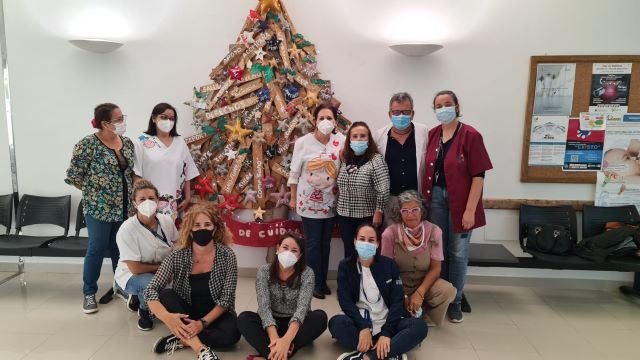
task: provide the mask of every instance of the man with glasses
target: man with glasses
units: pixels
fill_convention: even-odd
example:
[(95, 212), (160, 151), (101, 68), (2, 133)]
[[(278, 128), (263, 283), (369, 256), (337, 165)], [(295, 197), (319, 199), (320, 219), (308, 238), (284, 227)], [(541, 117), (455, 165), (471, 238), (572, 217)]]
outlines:
[[(394, 95), (390, 98), (388, 115), (391, 123), (379, 130), (376, 134), (375, 139), (379, 152), (383, 155), (388, 166), (390, 178), (390, 198), (385, 209), (385, 214), (389, 213), (388, 208), (389, 204), (393, 204), (397, 195), (403, 191), (412, 190), (420, 191), (421, 184), (424, 173), (424, 155), (426, 150), (428, 131), (427, 126), (412, 122), (415, 114), (411, 95), (406, 92), (401, 92)], [(386, 216), (384, 226), (389, 224)]]

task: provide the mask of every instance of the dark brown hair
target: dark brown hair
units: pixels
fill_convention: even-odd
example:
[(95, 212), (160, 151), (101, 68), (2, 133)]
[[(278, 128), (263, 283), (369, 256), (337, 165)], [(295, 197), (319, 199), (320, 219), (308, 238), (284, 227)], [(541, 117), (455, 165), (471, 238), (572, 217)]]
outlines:
[(316, 107), (313, 113), (314, 119), (314, 121), (317, 120), (319, 112), (324, 109), (328, 109), (331, 111), (336, 122), (337, 124), (338, 116), (338, 111), (337, 107), (334, 106), (329, 103), (322, 103)]
[(101, 129), (103, 128), (103, 122), (111, 122), (111, 117), (112, 111), (120, 107), (112, 103), (104, 103), (100, 104), (94, 108), (94, 119), (92, 120), (92, 124), (94, 128)]
[(459, 105), (459, 101), (457, 96), (453, 91), (449, 90), (444, 90), (440, 91), (434, 96), (433, 101), (433, 107), (435, 111), (435, 102), (437, 98), (438, 97), (444, 95), (450, 95), (452, 98), (456, 107), (456, 116), (458, 117), (460, 116)]
[[(301, 286), (301, 278), (306, 266), (306, 259), (303, 240), (298, 236), (288, 231), (278, 242), (278, 248), (284, 240), (289, 238), (295, 241), (300, 251), (300, 256), (294, 267), (294, 274), (288, 278), (286, 282), (286, 285), (291, 288), (296, 289)], [(275, 284), (279, 282), (278, 271), (278, 257), (275, 256), (270, 266), (270, 282)]]
[(353, 162), (353, 159), (355, 155), (354, 151), (350, 147), (351, 142), (350, 138), (351, 134), (353, 128), (358, 127), (366, 127), (368, 134), (368, 147), (363, 155), (365, 160), (367, 161), (371, 160), (372, 157), (379, 152), (371, 131), (367, 123), (361, 121), (357, 121), (352, 124), (349, 128), (346, 135), (346, 140), (343, 149), (341, 153), (341, 160), (345, 163), (349, 164)]
[(175, 121), (174, 126), (169, 133), (172, 137), (180, 136), (179, 135), (176, 130), (178, 121), (178, 114), (175, 108), (171, 105), (167, 103), (158, 103), (153, 109), (149, 119), (148, 128), (145, 133), (152, 136), (157, 136), (157, 127), (153, 119), (164, 112), (169, 109), (173, 111), (175, 116)]

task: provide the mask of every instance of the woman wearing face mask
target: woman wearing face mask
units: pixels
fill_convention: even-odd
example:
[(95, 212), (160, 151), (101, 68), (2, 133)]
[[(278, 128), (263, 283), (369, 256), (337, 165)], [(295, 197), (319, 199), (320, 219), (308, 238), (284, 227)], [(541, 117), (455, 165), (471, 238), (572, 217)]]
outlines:
[(260, 359), (285, 360), (291, 357), (301, 348), (311, 343), (325, 331), (327, 326), (327, 314), (321, 310), (310, 310), (314, 281), (313, 271), (306, 265), (302, 239), (287, 233), (279, 242), (277, 250), (277, 257), (272, 263), (261, 266), (258, 270), (256, 278), (256, 291), (258, 303), (258, 313), (248, 311), (241, 313), (238, 317), (238, 326), (245, 339), (258, 351), (260, 355), (251, 355), (246, 359)]
[[(136, 210), (134, 215), (125, 221), (119, 229), (116, 238), (120, 254), (119, 262), (115, 272), (115, 283), (129, 296), (128, 303), (129, 310), (135, 311), (135, 304), (144, 299), (143, 292), (153, 277), (163, 259), (169, 254), (174, 243), (178, 238), (178, 232), (171, 218), (165, 215), (157, 214), (158, 191), (154, 185), (146, 180), (140, 180), (133, 186), (133, 204)], [(137, 309), (139, 317), (138, 324), (139, 329), (145, 331), (152, 330), (153, 322), (146, 302), (142, 301)]]
[(389, 176), (387, 166), (382, 155), (380, 155), (369, 128), (365, 122), (354, 122), (347, 133), (345, 146), (341, 154), (343, 164), (340, 169), (337, 182), (339, 191), (338, 204), (337, 208), (340, 231), (344, 246), (344, 257), (351, 257), (354, 252), (353, 238), (359, 225), (365, 223), (371, 223), (377, 227), (381, 225), (383, 209), (389, 196)]
[(417, 318), (421, 318), (424, 310), (424, 319), (429, 323), (440, 325), (444, 319), (449, 305), (453, 300), (456, 294), (456, 289), (448, 282), (440, 278), (441, 263), (443, 260), (442, 233), (439, 227), (427, 221), (427, 211), (422, 198), (416, 191), (407, 191), (399, 194), (389, 216), (394, 224), (387, 228), (382, 235), (381, 255), (394, 259), (399, 267), (405, 295), (404, 307), (408, 314)]
[(337, 115), (337, 108), (327, 104), (320, 104), (315, 110), (316, 127), (315, 131), (299, 138), (295, 143), (288, 182), (291, 193), (290, 207), (296, 210), (302, 219), (305, 238), (305, 251), (308, 256), (308, 264), (315, 274), (315, 288), (312, 296), (321, 299), (332, 293), (326, 283), (327, 277), (331, 237), (336, 215), (337, 189), (336, 183), (337, 171), (340, 167), (340, 156), (345, 140), (345, 135), (335, 131)]
[(398, 267), (392, 259), (375, 254), (380, 241), (372, 224), (363, 224), (358, 229), (354, 240), (357, 254), (340, 262), (338, 273), (338, 295), (339, 303), (344, 315), (336, 315), (329, 322), (329, 328), (332, 335), (348, 351), (340, 356), (338, 360), (386, 359), (407, 360), (406, 354), (426, 337), (428, 329), (424, 321), (412, 317), (402, 318), (404, 295)]
[(190, 202), (191, 196), (190, 180), (198, 176), (199, 172), (185, 142), (177, 132), (177, 113), (174, 107), (166, 103), (160, 103), (153, 108), (146, 132), (138, 137), (135, 143), (135, 153), (136, 159), (134, 170), (136, 176), (148, 179), (158, 187), (160, 193), (158, 213), (171, 216), (175, 221), (178, 215), (178, 210), (182, 210)]
[[(218, 356), (210, 348), (223, 348), (231, 346), (238, 342), (240, 338), (234, 309), (238, 270), (236, 256), (229, 246), (232, 242), (231, 235), (214, 207), (199, 204), (191, 207), (186, 213), (176, 249), (164, 259), (152, 280), (144, 291), (145, 298), (152, 313), (166, 325), (172, 334), (161, 338), (154, 344), (154, 352), (159, 353), (189, 347), (197, 354), (198, 359), (217, 360)], [(172, 281), (171, 290), (165, 287)]]
[(424, 197), (431, 206), (431, 221), (442, 229), (445, 254), (441, 274), (442, 278), (452, 283), (457, 288), (457, 294), (454, 300), (449, 306), (447, 314), (451, 322), (458, 323), (463, 321), (461, 305), (467, 267), (471, 231), (486, 224), (481, 198), (482, 194), (485, 172), (493, 168), (481, 135), (476, 129), (459, 121), (460, 108), (457, 96), (452, 91), (446, 90), (436, 94), (433, 101), (434, 110), (440, 125), (429, 131), (426, 161), (426, 171), (422, 187)]
[(97, 132), (85, 137), (74, 146), (73, 153), (65, 182), (82, 191), (83, 210), (89, 237), (88, 248), (84, 259), (83, 276), (83, 312), (88, 314), (97, 312), (98, 308), (95, 296), (98, 289), (97, 284), (105, 252), (108, 248), (110, 254), (113, 270), (115, 271), (119, 256), (116, 240), (116, 233), (129, 212), (131, 205), (129, 200), (131, 192), (134, 157), (134, 146), (130, 139), (123, 136), (126, 130), (125, 116), (117, 105), (105, 103), (97, 106), (94, 110), (94, 119), (90, 122)]

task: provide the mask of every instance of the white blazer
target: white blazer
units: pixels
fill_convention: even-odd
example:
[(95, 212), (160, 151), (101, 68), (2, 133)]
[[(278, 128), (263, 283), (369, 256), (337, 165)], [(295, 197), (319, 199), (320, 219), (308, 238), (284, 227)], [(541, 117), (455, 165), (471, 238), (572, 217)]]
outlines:
[[(427, 126), (414, 122), (413, 122), (415, 134), (416, 149), (417, 157), (416, 155), (417, 167), (417, 175), (418, 191), (421, 195), (422, 180), (425, 173), (425, 160), (428, 136), (428, 130)], [(384, 158), (387, 146), (388, 133), (393, 125), (388, 125), (378, 130), (375, 135), (375, 140), (378, 147), (378, 150)]]

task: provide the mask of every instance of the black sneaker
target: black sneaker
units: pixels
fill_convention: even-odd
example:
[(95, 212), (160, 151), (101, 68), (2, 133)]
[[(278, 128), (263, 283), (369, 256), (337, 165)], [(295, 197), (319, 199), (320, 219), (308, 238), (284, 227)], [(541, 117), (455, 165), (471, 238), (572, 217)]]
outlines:
[(220, 359), (209, 347), (205, 346), (203, 346), (199, 352), (198, 355), (198, 360), (220, 360)]
[(323, 287), (322, 285), (321, 292), (326, 295), (331, 295), (332, 293), (329, 287), (325, 284)]
[(159, 338), (153, 345), (153, 352), (159, 354), (166, 352), (172, 353), (176, 350), (184, 348), (184, 346), (182, 343), (175, 335), (172, 334), (167, 336)]
[(455, 323), (459, 323), (463, 322), (463, 313), (462, 313), (460, 304), (457, 304), (451, 303), (448, 308), (447, 313), (448, 319), (449, 317), (450, 322)]
[(317, 298), (318, 299), (325, 299), (326, 297), (322, 290), (318, 289), (313, 291), (313, 297)]
[(467, 299), (464, 293), (462, 294), (461, 305), (461, 311), (465, 313), (471, 313), (471, 308), (470, 304)]
[(400, 354), (402, 355), (398, 355), (391, 357), (387, 357), (387, 360), (408, 360), (408, 358), (406, 354)]
[(350, 352), (346, 352), (340, 355), (337, 359), (338, 360), (360, 360), (364, 359), (364, 353), (357, 351), (352, 351)]
[(130, 295), (127, 301), (127, 309), (132, 312), (137, 312), (139, 308), (140, 304), (138, 297), (139, 296), (134, 295)]
[(148, 331), (152, 329), (153, 327), (153, 320), (152, 315), (149, 310), (138, 309), (139, 321), (138, 319), (137, 328), (143, 331)]
[(83, 311), (85, 314), (89, 314), (93, 313), (98, 312), (98, 307), (96, 301), (95, 294), (90, 294), (92, 295), (86, 295), (84, 298), (83, 307)]
[(129, 301), (130, 295), (121, 289), (114, 283), (113, 287), (114, 295), (116, 296), (125, 302), (125, 303)]

